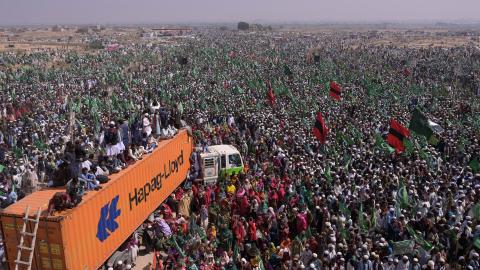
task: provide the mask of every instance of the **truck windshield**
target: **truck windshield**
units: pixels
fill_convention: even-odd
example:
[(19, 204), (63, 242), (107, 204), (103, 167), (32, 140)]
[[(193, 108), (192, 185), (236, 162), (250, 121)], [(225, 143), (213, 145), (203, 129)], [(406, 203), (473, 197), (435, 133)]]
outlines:
[(233, 155), (229, 155), (229, 163), (231, 166), (232, 167), (240, 167), (242, 166), (241, 161), (240, 155), (238, 154), (231, 154)]

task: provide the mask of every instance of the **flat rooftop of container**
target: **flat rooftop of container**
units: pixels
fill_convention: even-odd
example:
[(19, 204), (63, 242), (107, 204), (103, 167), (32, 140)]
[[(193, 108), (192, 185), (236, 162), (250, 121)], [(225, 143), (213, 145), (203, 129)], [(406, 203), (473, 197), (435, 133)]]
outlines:
[[(69, 215), (69, 213), (75, 209), (75, 207), (64, 211), (57, 211), (52, 215), (46, 216), (50, 199), (53, 198), (54, 194), (58, 192), (66, 191), (66, 187), (62, 187), (58, 188), (45, 188), (28, 195), (24, 198), (13, 204), (1, 211), (2, 215), (23, 216), (27, 206), (30, 206), (30, 216), (34, 216), (36, 213), (39, 206), (42, 210), (42, 221), (46, 218), (49, 220), (60, 220)], [(85, 203), (108, 188), (114, 182), (119, 179), (125, 174), (140, 164), (143, 160), (151, 154), (145, 154), (142, 159), (124, 169), (119, 172), (109, 176), (110, 180), (106, 184), (101, 184), (102, 188), (98, 191), (92, 190), (86, 191), (85, 195), (82, 197), (82, 201), (77, 207)], [(157, 148), (153, 151), (158, 151), (174, 138), (168, 139), (159, 141)], [(188, 132), (185, 130), (179, 130), (179, 134), (175, 135), (175, 137), (184, 132)]]

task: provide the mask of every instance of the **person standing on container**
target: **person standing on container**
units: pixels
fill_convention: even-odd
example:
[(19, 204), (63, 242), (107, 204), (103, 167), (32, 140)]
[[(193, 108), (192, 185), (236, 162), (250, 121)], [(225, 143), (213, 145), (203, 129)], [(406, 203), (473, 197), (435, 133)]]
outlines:
[(143, 137), (144, 147), (146, 144), (147, 138), (151, 135), (152, 131), (151, 122), (150, 124), (149, 114), (147, 113), (145, 113), (142, 121), (143, 129)]
[(108, 157), (113, 157), (120, 153), (119, 149), (117, 145), (119, 141), (118, 132), (114, 122), (113, 121), (109, 123), (109, 127), (105, 134), (106, 153)]
[[(119, 128), (121, 139), (125, 148), (125, 149), (129, 149), (129, 147), (131, 140), (131, 136), (129, 128), (128, 118), (126, 117), (124, 117), (123, 121), (121, 121)], [(127, 153), (126, 151), (125, 153)]]

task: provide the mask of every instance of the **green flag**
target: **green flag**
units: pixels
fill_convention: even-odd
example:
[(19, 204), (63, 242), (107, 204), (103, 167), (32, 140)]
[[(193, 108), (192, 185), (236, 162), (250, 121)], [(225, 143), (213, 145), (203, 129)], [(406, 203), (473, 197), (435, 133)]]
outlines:
[(377, 84), (371, 80), (370, 79), (366, 79), (365, 81), (364, 79), (364, 87), (366, 88), (368, 97), (369, 96), (377, 96), (382, 93), (381, 85)]
[(476, 237), (473, 244), (477, 249), (480, 249), (480, 237)]
[(363, 204), (360, 205), (359, 216), (358, 215), (359, 222), (358, 220), (360, 230), (365, 231), (365, 232), (368, 231), (368, 224), (367, 224), (364, 216), (363, 205)]
[(437, 146), (440, 141), (435, 134), (431, 134), (433, 135), (428, 139), (428, 142), (432, 145)]
[(470, 167), (475, 173), (480, 172), (480, 164), (477, 157), (475, 157), (470, 161), (469, 165)]
[(399, 255), (410, 254), (414, 251), (415, 241), (411, 240), (406, 240), (402, 241), (394, 242), (392, 244), (393, 254), (391, 255)]
[(293, 74), (291, 70), (288, 66), (288, 65), (285, 64), (284, 67), (284, 74), (287, 76), (292, 76)]
[(339, 209), (342, 214), (348, 219), (350, 218), (351, 214), (349, 209), (348, 209), (343, 201), (340, 201), (339, 204)]
[(43, 142), (39, 140), (35, 140), (34, 144), (37, 149), (43, 152), (44, 151), (49, 147)]
[(342, 239), (347, 240), (348, 240), (349, 236), (348, 232), (344, 225), (342, 224), (339, 225), (340, 229), (340, 235)]
[(469, 143), (463, 136), (461, 137), (460, 137), (459, 141), (458, 146), (457, 146), (459, 151), (463, 153), (464, 151), (465, 153), (465, 148)]
[(347, 154), (345, 157), (345, 168), (347, 171), (351, 162), (352, 158), (351, 156)]
[(476, 204), (472, 209), (473, 215), (475, 219), (480, 221), (480, 202)]
[(23, 150), (17, 147), (18, 146), (13, 146), (12, 150), (16, 158), (18, 159), (22, 157)]
[(427, 160), (425, 161), (429, 160), (429, 156), (427, 152), (426, 152), (422, 149), (419, 150), (419, 155), (422, 159), (423, 160)]
[(234, 89), (233, 90), (234, 94), (243, 94), (244, 92), (244, 91), (241, 87), (237, 86), (236, 86), (232, 88)]
[(428, 119), (425, 117), (419, 109), (414, 109), (413, 114), (410, 122), (409, 127), (410, 130), (415, 132), (418, 134), (425, 136), (426, 138), (430, 138), (432, 136), (433, 132), (432, 128), (430, 127)]
[(1, 164), (0, 165), (0, 173), (4, 171), (3, 170), (5, 169), (5, 166)]
[(328, 186), (331, 186), (332, 182), (332, 178), (331, 173), (330, 165), (328, 165), (325, 170), (325, 175), (327, 182)]
[(397, 193), (397, 200), (399, 201), (400, 205), (401, 208), (403, 209), (409, 206), (409, 198), (408, 193), (406, 189), (406, 187), (403, 181), (402, 182), (401, 180), (399, 189)]
[(404, 138), (403, 142), (405, 147), (405, 153), (408, 157), (409, 156), (413, 153), (414, 149), (413, 143), (408, 139)]
[(238, 245), (237, 244), (235, 239), (234, 241), (233, 256), (233, 261), (236, 262), (238, 261), (239, 251)]
[(72, 100), (70, 104), (70, 110), (76, 113), (79, 113), (80, 112), (81, 104), (81, 100), (80, 100), (77, 102), (76, 102)]
[(169, 239), (172, 239), (172, 243), (175, 249), (177, 249), (177, 250), (179, 253), (181, 257), (185, 257), (185, 255), (183, 251), (178, 244), (176, 240), (176, 236), (173, 236)]

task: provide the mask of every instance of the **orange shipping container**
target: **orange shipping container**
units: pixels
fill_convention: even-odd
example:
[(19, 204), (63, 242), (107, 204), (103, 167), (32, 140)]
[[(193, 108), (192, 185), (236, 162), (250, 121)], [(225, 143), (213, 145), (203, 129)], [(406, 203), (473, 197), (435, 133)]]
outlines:
[[(100, 191), (90, 191), (83, 197), (83, 201), (75, 208), (46, 217), (46, 212), (49, 201), (59, 189), (52, 189), (41, 190), (30, 195), (5, 209), (1, 214), (1, 226), (6, 249), (8, 264), (10, 269), (15, 269), (15, 260), (26, 207), (29, 205), (32, 219), (38, 207), (42, 207), (43, 211), (37, 234), (35, 253), (32, 269), (59, 269), (77, 270), (98, 269), (119, 247), (148, 217), (185, 179), (190, 166), (189, 160), (192, 150), (192, 141), (185, 130), (181, 130), (176, 137), (170, 140), (161, 141), (158, 147), (154, 152), (122, 171), (110, 177), (110, 181), (102, 186)], [(29, 223), (32, 232), (34, 223)], [(27, 251), (23, 259), (27, 261)]]

